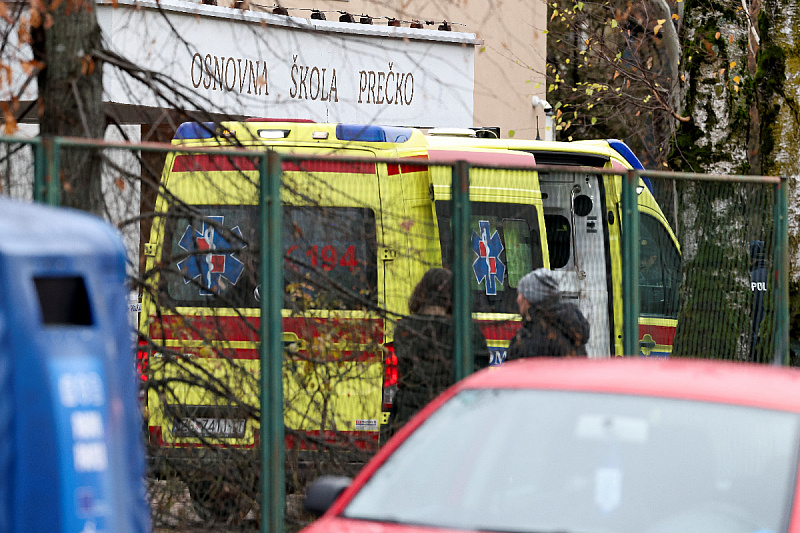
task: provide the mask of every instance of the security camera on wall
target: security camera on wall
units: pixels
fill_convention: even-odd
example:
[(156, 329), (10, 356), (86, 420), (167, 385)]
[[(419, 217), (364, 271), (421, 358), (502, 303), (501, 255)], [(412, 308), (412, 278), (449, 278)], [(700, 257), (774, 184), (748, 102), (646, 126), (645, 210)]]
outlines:
[(537, 96), (532, 96), (532, 106), (535, 108), (541, 106), (546, 115), (552, 113), (552, 107), (545, 99), (541, 99)]
[[(533, 96), (531, 102), (533, 108), (535, 109), (541, 107), (545, 116), (545, 140), (554, 140), (553, 117), (553, 108), (546, 100), (542, 99), (537, 96)], [(539, 137), (538, 133), (539, 127), (538, 120), (538, 113), (536, 118), (537, 124), (537, 140)]]

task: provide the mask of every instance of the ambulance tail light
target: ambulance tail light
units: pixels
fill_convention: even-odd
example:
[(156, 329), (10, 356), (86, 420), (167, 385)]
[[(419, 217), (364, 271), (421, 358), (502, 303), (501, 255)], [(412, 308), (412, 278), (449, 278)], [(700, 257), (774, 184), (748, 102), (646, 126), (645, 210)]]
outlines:
[(141, 381), (144, 382), (148, 380), (149, 359), (150, 355), (149, 342), (145, 339), (140, 337), (138, 341), (137, 354), (137, 373)]
[(383, 399), (383, 408), (386, 410), (392, 408), (398, 385), (398, 362), (393, 343), (389, 343), (385, 345), (387, 350), (386, 356), (384, 362), (384, 376)]

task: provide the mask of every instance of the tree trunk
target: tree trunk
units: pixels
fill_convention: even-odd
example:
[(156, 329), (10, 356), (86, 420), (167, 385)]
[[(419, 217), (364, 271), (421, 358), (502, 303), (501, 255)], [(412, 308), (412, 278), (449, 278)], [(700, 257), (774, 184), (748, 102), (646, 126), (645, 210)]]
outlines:
[(800, 79), (797, 75), (800, 71), (800, 49), (797, 45), (797, 37), (800, 33), (800, 9), (795, 1), (779, 0), (770, 0), (765, 3), (773, 17), (774, 22), (772, 34), (775, 49), (774, 57), (779, 60), (783, 59), (787, 73), (792, 74), (786, 77), (774, 101), (776, 108), (769, 132), (774, 140), (774, 148), (771, 159), (765, 167), (765, 173), (789, 177), (789, 230), (790, 252), (790, 346), (794, 353), (792, 358), (793, 364), (798, 363), (796, 354), (800, 353), (800, 280), (800, 268), (797, 261), (800, 256), (800, 200), (797, 195), (798, 179), (800, 175), (800, 159), (797, 155), (800, 151)]
[[(755, 0), (744, 11), (727, 2), (693, 0), (686, 2), (683, 99), (689, 122), (681, 123), (676, 135), (670, 161), (672, 169), (719, 174), (761, 174), (770, 160), (772, 149), (769, 127), (775, 116), (775, 96), (785, 77), (783, 66), (770, 39), (773, 32), (770, 11)], [(673, 351), (674, 355), (742, 359), (762, 358), (768, 339), (753, 332), (754, 300), (750, 282), (754, 259), (750, 255), (752, 241), (764, 241), (768, 260), (772, 253), (772, 194), (769, 186), (691, 181), (678, 183), (681, 239), (683, 258), (682, 306)]]
[[(103, 106), (102, 63), (94, 59), (94, 52), (102, 49), (102, 34), (97, 20), (94, 2), (90, 0), (53, 0), (48, 6), (46, 14), (42, 14), (41, 23), (32, 33), (34, 57), (43, 63), (43, 68), (38, 76), (40, 132), (42, 136), (71, 136), (103, 139), (106, 125)], [(60, 154), (60, 170), (58, 178), (62, 188), (62, 204), (100, 214), (103, 210), (100, 151), (84, 149), (63, 149)]]

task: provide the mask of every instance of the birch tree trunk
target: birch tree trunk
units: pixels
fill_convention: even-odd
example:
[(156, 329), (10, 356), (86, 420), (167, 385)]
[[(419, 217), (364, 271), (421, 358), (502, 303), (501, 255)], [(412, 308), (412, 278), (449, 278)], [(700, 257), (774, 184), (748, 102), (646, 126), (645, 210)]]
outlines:
[[(784, 69), (772, 42), (772, 10), (757, 0), (740, 4), (715, 0), (688, 0), (685, 7), (682, 99), (685, 105), (683, 114), (691, 119), (679, 125), (670, 159), (671, 168), (678, 170), (718, 174), (761, 174), (770, 161), (771, 147), (770, 125), (775, 115), (775, 97), (784, 79)], [(762, 348), (768, 344), (768, 339), (760, 339), (752, 332), (753, 300), (750, 284), (751, 268), (750, 245), (761, 240), (771, 254), (771, 190), (768, 186), (690, 181), (678, 183), (679, 221), (683, 259), (682, 306), (673, 351), (674, 355), (734, 359), (762, 358), (755, 349), (757, 344)]]
[(780, 106), (776, 111), (771, 128), (771, 133), (775, 140), (771, 160), (766, 168), (766, 173), (789, 177), (789, 230), (790, 252), (790, 336), (793, 352), (800, 353), (800, 346), (796, 343), (800, 336), (800, 267), (798, 261), (800, 257), (800, 203), (797, 196), (798, 184), (800, 177), (800, 100), (800, 29), (800, 8), (795, 1), (773, 0), (767, 3), (774, 17), (773, 32), (774, 44), (783, 56), (787, 73), (782, 89), (776, 97), (776, 104)]

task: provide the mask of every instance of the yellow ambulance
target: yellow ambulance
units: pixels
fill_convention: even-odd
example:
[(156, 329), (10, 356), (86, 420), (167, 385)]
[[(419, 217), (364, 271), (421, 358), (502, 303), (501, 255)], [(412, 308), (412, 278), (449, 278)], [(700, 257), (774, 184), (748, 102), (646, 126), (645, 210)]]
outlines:
[[(297, 451), (335, 449), (371, 452), (377, 448), (381, 428), (387, 423), (397, 382), (397, 367), (392, 348), (393, 324), (408, 312), (407, 299), (426, 269), (449, 264), (452, 162), (463, 159), (472, 165), (470, 195), (477, 254), (486, 270), (474, 283), (478, 318), (496, 362), (500, 361), (518, 325), (515, 282), (528, 271), (549, 264), (543, 200), (530, 154), (493, 148), (432, 148), (421, 131), (409, 128), (286, 121), (255, 120), (242, 122), (184, 123), (178, 128), (163, 171), (155, 219), (145, 250), (147, 286), (143, 294), (140, 327), (140, 359), (150, 381), (146, 400), (150, 441), (158, 456), (179, 461), (211, 449), (240, 452), (258, 447), (259, 317), (260, 312), (258, 170), (256, 161), (247, 157), (191, 152), (193, 148), (238, 146), (257, 151), (273, 150), (284, 156), (282, 177), (284, 281), (283, 332), (285, 348), (283, 383), (287, 450)], [(200, 472), (185, 472), (192, 496), (201, 499), (210, 487), (193, 479)], [(512, 167), (516, 170), (486, 169), (485, 165)]]
[[(481, 138), (469, 130), (430, 130), (426, 137), (431, 148), (441, 149), (457, 147), (462, 149), (481, 148), (518, 151), (533, 154), (537, 165), (560, 170), (551, 172), (538, 171), (538, 181), (543, 193), (544, 216), (551, 269), (560, 273), (563, 298), (573, 299), (590, 322), (591, 334), (587, 348), (590, 358), (623, 354), (622, 335), (621, 191), (622, 175), (629, 169), (643, 169), (641, 163), (625, 143), (615, 140), (576, 141), (568, 142)], [(667, 356), (671, 353), (677, 322), (680, 275), (680, 248), (669, 223), (654, 197), (648, 180), (641, 180), (637, 188), (640, 217), (640, 288), (639, 348), (642, 355)], [(588, 167), (619, 170), (618, 176), (569, 172), (569, 167)]]

